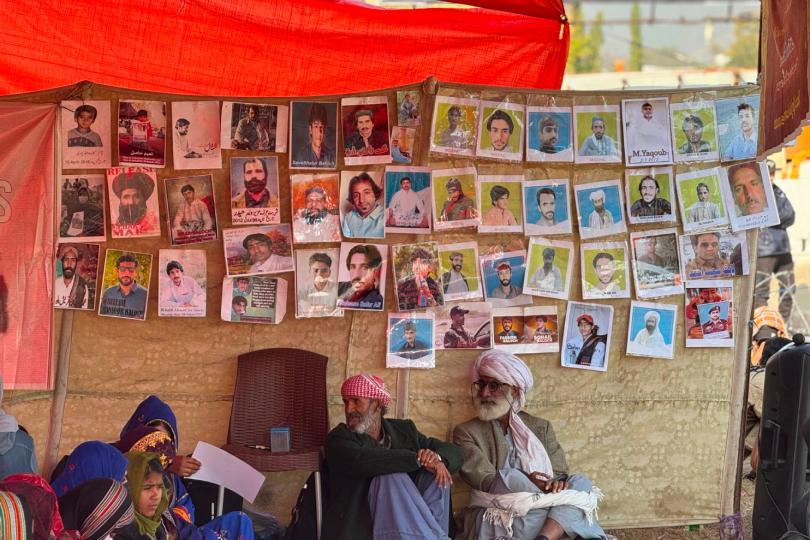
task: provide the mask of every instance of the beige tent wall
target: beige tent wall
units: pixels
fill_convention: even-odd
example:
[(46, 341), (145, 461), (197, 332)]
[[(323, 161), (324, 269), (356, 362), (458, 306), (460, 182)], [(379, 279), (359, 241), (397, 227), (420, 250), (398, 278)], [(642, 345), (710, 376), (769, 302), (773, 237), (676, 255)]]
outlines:
[[(467, 373), (474, 351), (438, 351), (435, 370), (400, 371), (385, 369), (385, 315), (347, 311), (345, 318), (294, 319), (294, 296), (288, 297), (287, 316), (281, 325), (230, 324), (219, 320), (221, 279), (225, 272), (221, 241), (191, 246), (206, 251), (208, 263), (208, 316), (204, 318), (157, 318), (157, 276), (161, 269), (154, 267), (146, 322), (120, 320), (83, 312), (73, 312), (67, 393), (61, 430), (53, 435), (59, 457), (87, 439), (114, 440), (136, 404), (151, 392), (159, 395), (172, 406), (178, 416), (181, 452), (191, 452), (199, 439), (219, 445), (226, 441), (238, 354), (268, 347), (299, 347), (327, 355), (330, 420), (333, 426), (344, 419), (339, 388), (346, 375), (368, 370), (382, 376), (396, 396), (408, 396), (391, 409), (407, 413), (426, 434), (449, 439), (453, 427), (473, 416)], [(606, 373), (561, 368), (558, 354), (521, 355), (534, 372), (535, 386), (526, 410), (551, 420), (574, 471), (588, 474), (607, 495), (599, 512), (601, 522), (612, 527), (711, 522), (730, 512), (737, 458), (738, 404), (743, 402), (739, 376), (733, 393), (732, 372), (745, 373), (744, 350), (736, 362), (733, 349), (684, 349), (682, 295), (660, 301), (679, 305), (676, 357), (672, 361), (624, 357), (630, 300), (604, 301), (615, 307), (609, 366)], [(427, 140), (434, 92), (440, 92), (539, 105), (555, 103), (618, 104), (621, 98), (668, 95), (672, 92), (583, 94), (478, 88), (442, 85), (430, 80), (412, 90), (424, 89), (421, 127), (414, 165), (467, 165), (474, 162), (427, 155)], [(481, 174), (526, 172), (527, 178), (541, 178), (560, 173), (572, 175), (574, 185), (607, 178), (623, 178), (622, 166), (545, 166), (534, 163), (505, 165), (483, 159), (475, 160)], [(9, 392), (4, 404), (35, 437), (41, 464), (45, 457), (52, 393)], [(257, 503), (286, 522), (306, 472), (270, 474)], [(389, 235), (385, 241), (392, 244), (431, 239), (444, 243), (477, 239), (480, 251), (529, 243), (522, 235), (460, 233), (424, 235)], [(174, 101), (196, 98), (87, 85), (80, 92), (85, 99), (111, 99), (113, 112), (118, 98), (144, 98)], [(167, 235), (163, 183), (159, 182), (163, 238), (108, 241), (103, 247), (154, 253), (171, 246)], [(205, 171), (213, 174), (220, 227), (230, 227), (227, 158), (234, 152), (224, 150), (223, 169)], [(750, 309), (751, 284), (749, 278), (735, 279), (736, 335), (739, 341)], [(279, 154), (282, 222), (290, 222), (288, 154)], [(10, 101), (57, 102), (76, 92), (74, 87), (5, 98)], [(466, 502), (468, 490), (457, 478), (453, 503), (458, 507)], [(158, 172), (159, 179), (201, 173), (173, 170), (170, 165)], [(577, 260), (570, 298), (582, 298)], [(562, 322), (566, 302), (535, 298), (535, 304), (556, 304)], [(54, 342), (58, 345), (62, 311), (55, 311)], [(388, 310), (394, 305), (391, 277), (386, 284)], [(244, 99), (253, 102), (287, 103), (286, 99)], [(395, 89), (368, 95), (387, 94), (395, 104)], [(284, 274), (293, 291), (294, 275)], [(388, 109), (395, 126), (394, 107)], [(731, 90), (717, 90), (718, 97)]]

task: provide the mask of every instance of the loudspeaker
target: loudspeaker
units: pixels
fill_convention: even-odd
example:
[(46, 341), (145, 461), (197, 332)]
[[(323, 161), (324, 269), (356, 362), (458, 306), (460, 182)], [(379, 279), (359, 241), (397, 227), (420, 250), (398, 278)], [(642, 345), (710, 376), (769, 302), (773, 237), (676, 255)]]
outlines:
[(810, 463), (808, 459), (808, 447), (810, 443), (810, 344), (804, 344), (804, 335), (795, 335), (793, 343), (773, 355), (766, 363), (763, 404), (759, 444), (760, 464), (757, 472), (753, 514), (753, 538), (759, 540), (805, 538), (808, 533), (808, 504), (810, 500)]

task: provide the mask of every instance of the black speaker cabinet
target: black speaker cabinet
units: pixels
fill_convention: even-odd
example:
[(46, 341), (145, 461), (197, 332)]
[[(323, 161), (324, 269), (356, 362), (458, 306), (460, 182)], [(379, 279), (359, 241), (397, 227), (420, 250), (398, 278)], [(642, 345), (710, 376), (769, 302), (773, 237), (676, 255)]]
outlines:
[(766, 363), (763, 406), (759, 443), (760, 463), (757, 473), (753, 513), (753, 539), (758, 540), (805, 538), (808, 533), (808, 503), (810, 499), (810, 465), (808, 461), (808, 442), (810, 438), (810, 344), (804, 344), (803, 336), (796, 335), (793, 345), (774, 354)]

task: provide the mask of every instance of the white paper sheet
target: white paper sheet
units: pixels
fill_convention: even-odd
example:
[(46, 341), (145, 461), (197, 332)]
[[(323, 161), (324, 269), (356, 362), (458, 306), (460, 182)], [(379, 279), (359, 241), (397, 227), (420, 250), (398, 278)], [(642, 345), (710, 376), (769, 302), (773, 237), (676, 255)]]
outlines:
[(193, 457), (202, 463), (200, 470), (188, 478), (205, 481), (220, 485), (238, 494), (252, 504), (265, 479), (264, 475), (243, 461), (223, 450), (206, 442), (199, 441), (193, 453)]

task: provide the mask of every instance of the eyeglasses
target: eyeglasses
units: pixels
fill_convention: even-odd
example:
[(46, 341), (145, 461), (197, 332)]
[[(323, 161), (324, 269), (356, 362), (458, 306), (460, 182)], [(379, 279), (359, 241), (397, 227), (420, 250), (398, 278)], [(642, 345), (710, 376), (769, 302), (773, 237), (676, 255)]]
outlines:
[(490, 393), (494, 393), (500, 389), (504, 386), (509, 386), (505, 383), (500, 383), (496, 381), (487, 381), (480, 380), (472, 382), (472, 388), (476, 393), (480, 393), (485, 387)]

